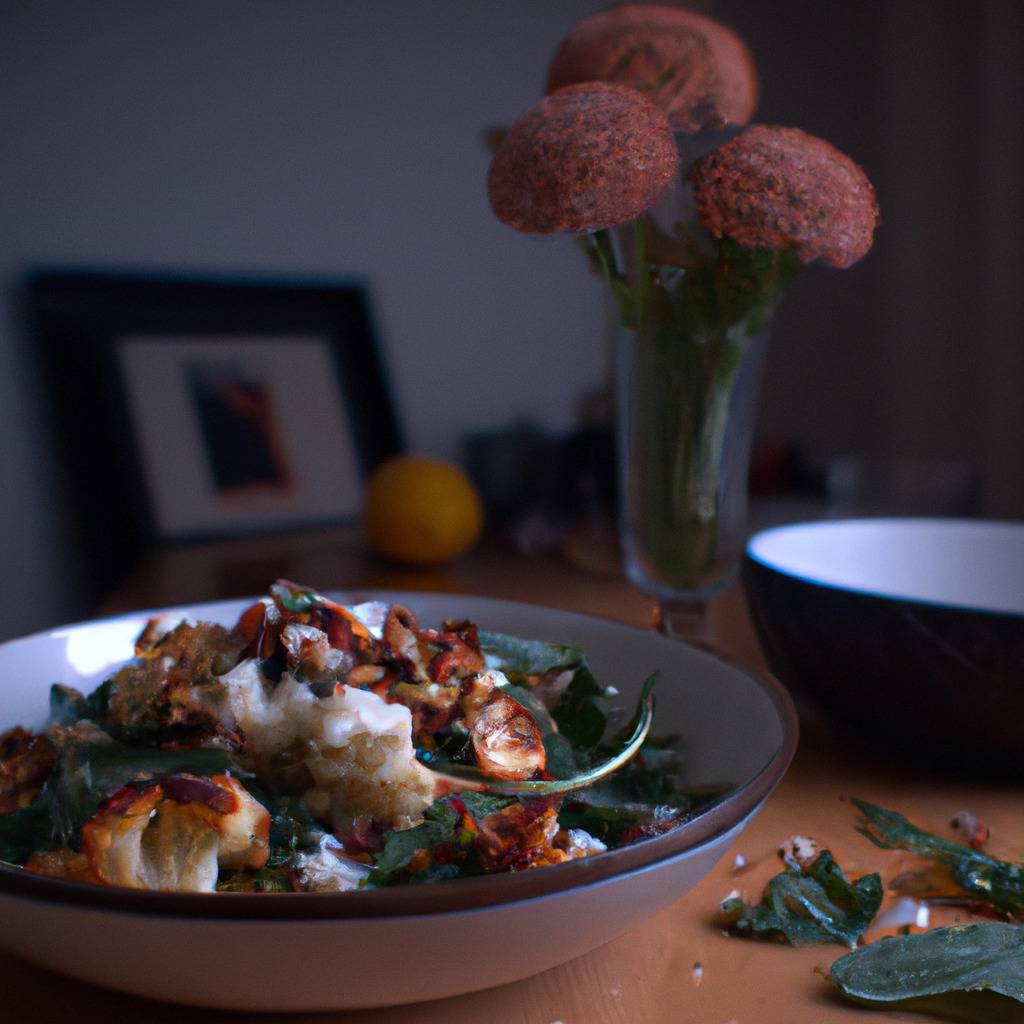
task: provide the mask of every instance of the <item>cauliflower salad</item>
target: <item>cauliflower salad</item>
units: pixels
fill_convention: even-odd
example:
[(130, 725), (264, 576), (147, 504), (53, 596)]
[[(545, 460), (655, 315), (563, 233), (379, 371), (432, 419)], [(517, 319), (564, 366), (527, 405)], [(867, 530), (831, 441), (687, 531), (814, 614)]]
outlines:
[(453, 777), (509, 782), (573, 778), (613, 752), (625, 732), (613, 730), (615, 688), (600, 686), (577, 648), (486, 632), (467, 620), (450, 620), (425, 629), (407, 607), (370, 602), (346, 607), (289, 581), (279, 581), (230, 628), (209, 622), (151, 620), (135, 643), (135, 656), (87, 696), (59, 683), (51, 688), (49, 724), (39, 733), (17, 726), (0, 735), (0, 860), (29, 872), (103, 885), (182, 892), (282, 892), (343, 891), (538, 868), (589, 856), (666, 831), (692, 815), (700, 802), (677, 786), (678, 754), (670, 742), (648, 739), (632, 761), (602, 781), (562, 796), (503, 793)]

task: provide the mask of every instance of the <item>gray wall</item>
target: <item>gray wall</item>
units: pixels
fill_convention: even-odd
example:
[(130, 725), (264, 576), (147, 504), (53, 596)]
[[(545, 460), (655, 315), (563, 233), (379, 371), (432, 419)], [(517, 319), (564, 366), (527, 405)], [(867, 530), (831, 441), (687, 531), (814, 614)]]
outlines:
[[(539, 96), (552, 48), (570, 25), (602, 4), (587, 0), (314, 2), (307, 0), (185, 0), (175, 3), (6, 0), (0, 7), (0, 466), (0, 561), (4, 575), (0, 635), (11, 635), (79, 614), (54, 448), (14, 300), (16, 279), (29, 264), (368, 276), (405, 432), (416, 449), (453, 456), (465, 430), (502, 426), (521, 416), (555, 430), (572, 425), (581, 396), (603, 379), (607, 327), (603, 292), (567, 239), (531, 240), (499, 225), (486, 206), (484, 127), (509, 122)], [(750, 40), (765, 80), (762, 121), (796, 124), (828, 137), (861, 161), (879, 187), (885, 222), (874, 254), (845, 274), (811, 269), (795, 287), (776, 324), (761, 435), (799, 443), (813, 453), (919, 454), (972, 461), (989, 481), (1010, 478), (1004, 416), (987, 405), (990, 424), (981, 431), (976, 412), (991, 390), (1014, 416), (1016, 392), (1006, 386), (1019, 303), (990, 295), (989, 356), (966, 342), (988, 261), (1001, 268), (1020, 254), (989, 203), (987, 229), (975, 213), (989, 167), (1011, 178), (996, 156), (1021, 117), (995, 118), (978, 159), (961, 134), (1018, 80), (1006, 37), (1019, 9), (1011, 0), (848, 2), (722, 0), (711, 7)], [(1024, 514), (1024, 496), (1004, 489), (992, 503), (1006, 514)]]
[(0, 555), (5, 581), (0, 634), (9, 635), (72, 615), (62, 520), (42, 406), (12, 303), (17, 277), (28, 264), (74, 264), (118, 268), (176, 268), (368, 277), (406, 434), (418, 449), (452, 456), (466, 427), (501, 426), (522, 415), (556, 430), (572, 424), (580, 394), (600, 379), (603, 365), (604, 297), (569, 240), (535, 241), (499, 225), (486, 205), (484, 127), (512, 120), (539, 96), (551, 47), (573, 22), (594, 8), (591, 3), (269, 2), (265, 0), (189, 0), (183, 3), (6, 2), (0, 8), (0, 301), (5, 313), (0, 340), (0, 407), (3, 417), (3, 495)]

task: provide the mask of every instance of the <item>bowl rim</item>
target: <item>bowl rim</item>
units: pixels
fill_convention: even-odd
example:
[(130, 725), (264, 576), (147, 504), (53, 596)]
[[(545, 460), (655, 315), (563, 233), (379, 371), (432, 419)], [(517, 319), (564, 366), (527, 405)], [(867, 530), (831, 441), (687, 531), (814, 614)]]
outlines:
[[(779, 746), (765, 764), (721, 799), (671, 831), (601, 854), (535, 870), (433, 882), (428, 885), (386, 887), (369, 891), (272, 894), (176, 893), (97, 885), (32, 874), (17, 866), (0, 862), (0, 895), (51, 903), (162, 917), (191, 917), (207, 920), (278, 920), (369, 919), (441, 914), (500, 906), (568, 891), (630, 873), (694, 849), (725, 834), (753, 813), (779, 783), (795, 755), (799, 731), (798, 716), (789, 693), (770, 672), (742, 664), (708, 645), (688, 645), (743, 675), (768, 698), (783, 731)], [(609, 619), (542, 605), (464, 594), (430, 591), (384, 591), (356, 589), (347, 592), (327, 591), (331, 595), (368, 600), (434, 597), (479, 602), (517, 612), (546, 611), (646, 638), (655, 635), (651, 631)], [(60, 626), (0, 644), (0, 652), (9, 645), (81, 626), (161, 614), (186, 613), (193, 608), (235, 604), (258, 599), (246, 597), (137, 611)]]
[(1018, 621), (1024, 618), (1024, 611), (986, 607), (976, 604), (907, 595), (866, 586), (833, 582), (792, 569), (754, 550), (764, 539), (782, 534), (832, 529), (842, 532), (845, 528), (868, 525), (884, 528), (895, 525), (900, 529), (911, 528), (915, 525), (949, 526), (977, 532), (993, 527), (1024, 535), (1024, 523), (1016, 520), (908, 516), (904, 517), (866, 517), (801, 521), (769, 527), (750, 535), (744, 550), (744, 560), (765, 570), (809, 586), (875, 600), (934, 609), (963, 612)]

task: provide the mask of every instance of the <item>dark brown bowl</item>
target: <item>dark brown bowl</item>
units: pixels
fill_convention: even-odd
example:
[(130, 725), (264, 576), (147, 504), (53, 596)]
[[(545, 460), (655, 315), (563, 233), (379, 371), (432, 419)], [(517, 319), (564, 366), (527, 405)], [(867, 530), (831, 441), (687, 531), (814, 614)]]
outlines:
[(898, 752), (940, 764), (1016, 770), (1024, 769), (1024, 523), (939, 519), (869, 519), (798, 524), (764, 531), (749, 540), (742, 578), (755, 627), (774, 673), (795, 694), (812, 699), (841, 723), (862, 735), (897, 745)]

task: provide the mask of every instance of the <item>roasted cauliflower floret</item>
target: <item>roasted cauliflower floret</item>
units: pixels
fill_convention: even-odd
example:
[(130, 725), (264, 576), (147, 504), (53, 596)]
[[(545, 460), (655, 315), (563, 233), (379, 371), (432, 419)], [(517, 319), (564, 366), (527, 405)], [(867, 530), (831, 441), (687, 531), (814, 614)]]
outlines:
[(265, 686), (257, 662), (249, 660), (222, 678), (229, 691), (232, 711), (244, 740), (241, 756), (260, 778), (272, 779), (292, 792), (302, 794), (309, 809), (339, 831), (349, 831), (355, 818), (368, 814), (387, 828), (415, 821), (433, 800), (433, 775), (416, 760), (412, 740), (412, 720), (408, 707), (387, 703), (375, 693), (343, 685), (336, 686), (332, 696), (319, 697), (306, 685), (285, 674), (273, 688)]
[(232, 776), (220, 775), (211, 778), (182, 774), (159, 780), (130, 783), (104, 801), (82, 831), (82, 853), (44, 852), (35, 855), (25, 867), (33, 872), (127, 887), (185, 892), (214, 891), (220, 868), (262, 868), (268, 861), (270, 815)]

